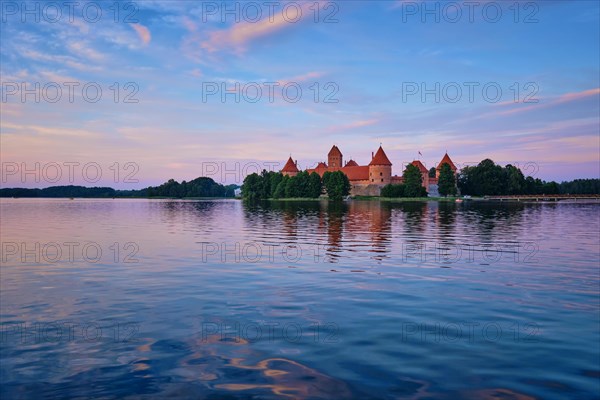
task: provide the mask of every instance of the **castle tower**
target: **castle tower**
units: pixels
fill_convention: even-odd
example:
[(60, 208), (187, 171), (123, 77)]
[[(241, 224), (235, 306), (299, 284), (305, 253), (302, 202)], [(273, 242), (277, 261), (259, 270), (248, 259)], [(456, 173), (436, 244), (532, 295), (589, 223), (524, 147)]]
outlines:
[(328, 154), (328, 166), (331, 168), (339, 168), (343, 167), (343, 156), (341, 152), (338, 147), (334, 145)]
[(371, 184), (384, 185), (391, 183), (391, 174), (392, 164), (387, 156), (381, 146), (380, 147), (372, 158), (372, 160), (369, 165), (369, 180)]
[(436, 169), (436, 179), (439, 179), (439, 175), (442, 167), (444, 163), (445, 163), (449, 164), (452, 171), (456, 176), (457, 170), (457, 168), (450, 158), (448, 154), (446, 153), (438, 165)]
[(290, 177), (295, 176), (300, 172), (296, 164), (292, 159), (290, 155), (290, 157), (281, 171), (282, 175), (292, 176)]

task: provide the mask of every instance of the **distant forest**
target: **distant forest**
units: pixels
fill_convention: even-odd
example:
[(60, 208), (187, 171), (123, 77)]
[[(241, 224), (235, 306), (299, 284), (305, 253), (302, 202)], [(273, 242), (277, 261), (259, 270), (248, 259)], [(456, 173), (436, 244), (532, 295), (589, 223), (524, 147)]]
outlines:
[(14, 197), (33, 198), (37, 197), (50, 198), (63, 198), (67, 197), (88, 198), (108, 198), (119, 197), (123, 198), (144, 197), (148, 198), (157, 197), (182, 198), (195, 197), (234, 197), (234, 190), (240, 187), (236, 185), (228, 185), (226, 186), (216, 183), (213, 179), (205, 177), (200, 177), (188, 182), (184, 181), (180, 183), (172, 179), (159, 186), (146, 188), (138, 190), (119, 190), (108, 187), (89, 187), (69, 185), (70, 186), (55, 186), (42, 189), (10, 188), (4, 188), (0, 189), (0, 197)]
[(549, 182), (529, 176), (525, 177), (520, 169), (509, 164), (504, 167), (494, 163), (490, 158), (482, 161), (476, 166), (464, 167), (458, 175), (457, 183), (462, 195), (472, 195), (476, 196), (495, 195), (564, 194), (600, 194), (600, 179), (578, 179), (571, 181), (559, 183), (553, 181)]

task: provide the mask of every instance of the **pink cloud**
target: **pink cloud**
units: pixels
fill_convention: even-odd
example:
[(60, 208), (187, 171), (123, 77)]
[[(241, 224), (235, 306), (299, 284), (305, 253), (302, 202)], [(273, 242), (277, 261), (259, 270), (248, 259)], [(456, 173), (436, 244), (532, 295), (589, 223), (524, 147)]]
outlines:
[[(275, 34), (281, 30), (297, 26), (300, 22), (314, 17), (314, 4), (318, 3), (319, 7), (323, 7), (328, 3), (324, 0), (320, 0), (315, 2), (295, 3), (298, 9), (291, 7), (284, 10), (276, 10), (270, 15), (256, 22), (244, 22), (238, 23), (227, 29), (209, 32), (207, 38), (198, 39), (194, 37), (190, 42), (200, 42), (200, 47), (207, 52), (212, 53), (226, 49), (234, 52), (238, 54), (245, 52), (249, 43), (260, 38)], [(188, 22), (184, 20), (184, 25), (191, 33), (197, 29)]]
[(137, 23), (132, 23), (134, 24), (130, 24), (131, 26), (136, 32), (144, 45), (146, 45), (150, 43), (151, 39), (151, 34), (148, 28), (142, 25)]
[[(527, 106), (499, 112), (492, 115), (510, 115), (520, 113), (537, 109), (551, 107), (557, 105), (566, 103), (594, 96), (600, 95), (600, 88), (591, 89), (579, 92), (569, 93), (564, 94), (556, 98), (551, 99), (544, 103), (540, 102)], [(507, 106), (511, 104), (517, 104), (513, 102), (505, 102), (498, 105)]]
[(371, 119), (367, 120), (362, 120), (354, 121), (350, 123), (343, 125), (331, 127), (329, 130), (331, 132), (345, 131), (346, 130), (355, 129), (364, 127), (374, 125), (380, 122), (380, 120), (378, 119)]

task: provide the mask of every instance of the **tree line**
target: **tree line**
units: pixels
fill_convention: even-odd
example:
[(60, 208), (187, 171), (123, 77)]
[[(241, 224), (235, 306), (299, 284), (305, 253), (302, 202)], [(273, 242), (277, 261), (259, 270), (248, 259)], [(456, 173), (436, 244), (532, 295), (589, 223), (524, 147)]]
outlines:
[(249, 175), (245, 178), (241, 189), (243, 198), (251, 201), (269, 199), (302, 198), (319, 198), (323, 193), (324, 188), (327, 195), (330, 200), (340, 200), (349, 194), (351, 186), (347, 176), (340, 171), (332, 172), (329, 171), (325, 172), (322, 178), (315, 172), (310, 173), (303, 171), (294, 176), (283, 175), (283, 173), (263, 170), (261, 174), (254, 173)]
[(42, 189), (10, 188), (4, 188), (0, 189), (0, 197), (37, 197), (60, 198), (68, 197), (89, 198), (137, 197), (169, 197), (174, 198), (197, 197), (234, 197), (235, 193), (236, 185), (229, 185), (225, 186), (217, 183), (212, 179), (207, 177), (200, 177), (188, 182), (184, 181), (180, 183), (172, 179), (159, 186), (153, 187), (152, 186), (138, 190), (119, 190), (108, 187), (88, 187), (71, 185), (65, 186), (55, 186)]
[(558, 183), (554, 181), (547, 182), (530, 176), (525, 177), (519, 168), (509, 164), (504, 167), (494, 163), (491, 159), (485, 159), (476, 166), (468, 166), (463, 168), (458, 175), (458, 187), (463, 195), (483, 196), (488, 195), (510, 195), (555, 194), (600, 194), (600, 179), (578, 179), (573, 181)]

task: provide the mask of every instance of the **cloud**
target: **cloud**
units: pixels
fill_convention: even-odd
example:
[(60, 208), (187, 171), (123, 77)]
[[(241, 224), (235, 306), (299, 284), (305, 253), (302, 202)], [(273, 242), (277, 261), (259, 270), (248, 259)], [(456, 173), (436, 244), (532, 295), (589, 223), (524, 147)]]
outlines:
[(315, 79), (322, 77), (325, 74), (321, 72), (312, 71), (314, 72), (309, 72), (305, 74), (296, 76), (286, 79), (281, 79), (277, 81), (277, 83), (283, 86), (287, 85), (289, 83), (303, 83)]
[(21, 53), (22, 56), (31, 60), (58, 64), (63, 67), (68, 67), (76, 69), (82, 71), (98, 71), (102, 69), (100, 67), (82, 63), (75, 58), (70, 56), (58, 55), (53, 55), (44, 53), (34, 50), (28, 49), (24, 49)]
[[(509, 115), (544, 108), (550, 107), (583, 99), (594, 96), (600, 96), (600, 88), (595, 88), (579, 92), (567, 93), (556, 98), (548, 101), (544, 103), (538, 103), (523, 107), (499, 112), (495, 115)], [(518, 104), (516, 103), (507, 103), (510, 104)], [(505, 102), (503, 105), (507, 105)]]
[(68, 43), (67, 45), (71, 52), (83, 58), (93, 61), (101, 61), (105, 58), (104, 54), (100, 53), (89, 46), (89, 43), (82, 41), (76, 41)]
[(151, 38), (151, 34), (148, 28), (138, 23), (133, 23), (129, 25), (135, 30), (143, 44), (146, 45), (150, 44)]
[(98, 133), (83, 129), (77, 129), (61, 127), (54, 127), (35, 125), (25, 125), (15, 124), (8, 122), (3, 122), (2, 125), (3, 130), (9, 129), (9, 132), (5, 133), (18, 133), (20, 136), (25, 135), (59, 136), (80, 137), (99, 137)]
[[(247, 49), (250, 43), (260, 38), (272, 35), (282, 30), (297, 26), (304, 20), (313, 18), (314, 14), (313, 8), (315, 3), (318, 3), (320, 8), (326, 6), (327, 2), (322, 0), (316, 2), (296, 3), (294, 7), (285, 7), (280, 10), (276, 10), (271, 14), (256, 22), (245, 21), (235, 24), (228, 29), (211, 31), (207, 35), (199, 36), (196, 34), (187, 40), (187, 45), (195, 46), (208, 53), (213, 53), (225, 50), (233, 52), (239, 55), (244, 53)], [(196, 32), (196, 26), (189, 21), (184, 20), (183, 25), (190, 32)]]
[(346, 124), (332, 127), (327, 130), (330, 132), (334, 132), (345, 131), (353, 129), (356, 129), (368, 126), (374, 125), (380, 122), (380, 120), (378, 119), (370, 119), (368, 120), (359, 120)]

